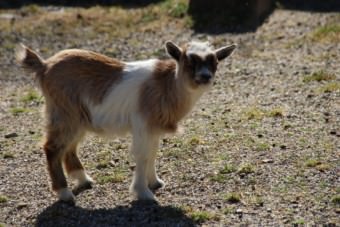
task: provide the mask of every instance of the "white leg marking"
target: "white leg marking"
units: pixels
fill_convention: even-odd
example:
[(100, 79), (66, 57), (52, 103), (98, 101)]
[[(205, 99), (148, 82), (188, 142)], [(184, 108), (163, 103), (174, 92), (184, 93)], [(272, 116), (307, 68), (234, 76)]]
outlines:
[(166, 184), (157, 176), (155, 164), (156, 155), (159, 145), (159, 138), (154, 138), (152, 139), (154, 140), (150, 141), (151, 145), (148, 157), (147, 170), (147, 175), (148, 185), (151, 190), (154, 190), (162, 187)]
[(74, 203), (75, 199), (75, 197), (71, 191), (67, 188), (63, 188), (57, 191), (58, 197), (61, 200), (65, 202), (70, 202)]
[[(158, 140), (158, 136), (151, 135), (142, 127), (138, 127), (133, 130), (132, 155), (134, 155), (136, 163), (136, 167), (132, 183), (130, 189), (130, 191), (136, 195), (138, 199), (145, 200), (156, 200), (156, 198), (148, 187), (148, 175), (147, 177), (148, 169), (148, 162), (150, 153), (151, 153), (153, 141)], [(141, 126), (141, 122), (137, 122), (137, 126)]]
[(73, 179), (78, 181), (77, 182), (78, 186), (83, 185), (88, 183), (92, 184), (93, 183), (93, 179), (88, 175), (86, 173), (84, 170), (77, 170), (72, 172), (68, 175)]

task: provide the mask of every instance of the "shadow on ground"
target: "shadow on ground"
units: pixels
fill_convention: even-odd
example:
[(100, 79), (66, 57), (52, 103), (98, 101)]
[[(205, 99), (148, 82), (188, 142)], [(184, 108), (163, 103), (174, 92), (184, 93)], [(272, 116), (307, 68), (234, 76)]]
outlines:
[(84, 226), (89, 227), (94, 226), (98, 227), (103, 226), (195, 226), (195, 222), (190, 218), (185, 215), (181, 209), (171, 206), (162, 206), (153, 202), (145, 202), (133, 201), (130, 205), (124, 206), (119, 206), (112, 208), (86, 209), (76, 206), (72, 206), (61, 202), (57, 202), (46, 208), (43, 212), (38, 215), (35, 225), (36, 227), (55, 226), (77, 226), (82, 227)]
[(284, 7), (286, 9), (297, 10), (304, 11), (325, 12), (340, 12), (340, 1), (338, 0), (307, 0), (309, 1), (303, 0), (281, 0), (277, 2), (279, 5)]
[(43, 6), (68, 6), (85, 7), (89, 7), (98, 5), (103, 6), (109, 6), (118, 5), (122, 7), (131, 8), (138, 7), (142, 7), (159, 2), (164, 1), (162, 0), (13, 0), (9, 1), (0, 1), (0, 9), (3, 8), (5, 9), (18, 8), (22, 7), (26, 5), (35, 4)]
[(234, 33), (252, 32), (262, 25), (274, 10), (279, 7), (285, 9), (305, 11), (326, 12), (340, 12), (340, 0), (276, 0), (278, 1), (270, 0), (246, 0), (242, 1), (234, 0), (223, 1), (217, 0), (190, 0), (188, 12), (191, 16), (193, 20), (193, 28), (195, 32), (200, 33), (218, 34), (227, 32)]

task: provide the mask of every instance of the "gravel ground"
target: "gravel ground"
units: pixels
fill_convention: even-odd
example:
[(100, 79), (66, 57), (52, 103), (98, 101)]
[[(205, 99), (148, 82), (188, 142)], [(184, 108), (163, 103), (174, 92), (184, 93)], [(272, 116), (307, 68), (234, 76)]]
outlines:
[[(42, 11), (61, 14), (72, 14), (85, 21), (80, 9), (47, 7), (34, 14), (26, 13), (27, 9), (0, 11), (0, 113), (0, 222), (2, 226), (219, 226), (340, 226), (340, 66), (340, 14), (279, 10), (274, 11), (267, 21), (254, 33), (209, 35), (196, 33), (182, 23), (184, 19), (166, 21), (148, 22), (123, 34), (93, 33), (93, 24), (78, 24), (69, 33), (57, 23), (49, 23), (50, 27), (37, 26), (30, 29), (34, 21), (44, 20)], [(158, 167), (161, 178), (166, 182), (166, 186), (156, 192), (159, 204), (134, 201), (128, 192), (134, 165), (128, 151), (130, 138), (104, 139), (91, 134), (83, 143), (79, 153), (89, 173), (96, 181), (94, 188), (77, 196), (76, 207), (57, 202), (50, 190), (45, 158), (41, 146), (43, 135), (43, 119), (41, 112), (44, 102), (31, 78), (24, 76), (24, 72), (14, 64), (13, 49), (15, 43), (21, 41), (39, 51), (46, 57), (62, 49), (75, 47), (93, 50), (125, 60), (131, 60), (165, 56), (162, 46), (169, 39), (179, 43), (194, 39), (209, 40), (217, 47), (225, 44), (238, 43), (238, 49), (230, 59), (220, 65), (217, 81), (213, 89), (201, 99), (194, 110), (182, 123), (184, 132), (166, 137), (162, 141), (158, 158)]]

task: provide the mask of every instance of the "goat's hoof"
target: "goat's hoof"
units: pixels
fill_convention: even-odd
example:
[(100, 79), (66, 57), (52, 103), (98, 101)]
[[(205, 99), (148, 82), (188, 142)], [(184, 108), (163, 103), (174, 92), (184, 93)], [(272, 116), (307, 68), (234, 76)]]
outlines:
[(85, 191), (93, 188), (93, 181), (88, 181), (86, 182), (85, 182), (81, 184), (76, 186), (72, 191), (73, 194), (76, 195), (77, 195)]
[(159, 179), (156, 180), (158, 181), (153, 182), (155, 183), (149, 184), (149, 189), (154, 191), (158, 189), (163, 188), (165, 184), (164, 181), (163, 181)]
[(151, 190), (150, 191), (147, 187), (147, 189), (141, 190), (136, 190), (135, 193), (138, 200), (149, 201), (157, 201), (156, 197), (154, 195)]
[(73, 193), (67, 188), (63, 188), (63, 189), (58, 190), (58, 196), (59, 200), (63, 202), (71, 205), (75, 205), (75, 197)]

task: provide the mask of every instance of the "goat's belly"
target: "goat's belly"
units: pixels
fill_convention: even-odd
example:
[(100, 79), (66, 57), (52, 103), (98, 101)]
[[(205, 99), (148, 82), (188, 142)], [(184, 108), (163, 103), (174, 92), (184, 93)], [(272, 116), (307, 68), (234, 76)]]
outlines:
[(95, 116), (92, 120), (92, 126), (95, 132), (97, 132), (106, 136), (123, 136), (130, 132), (131, 126), (130, 121), (131, 123), (130, 118), (128, 114), (122, 115), (124, 114), (113, 115), (109, 116), (104, 114), (103, 115)]

